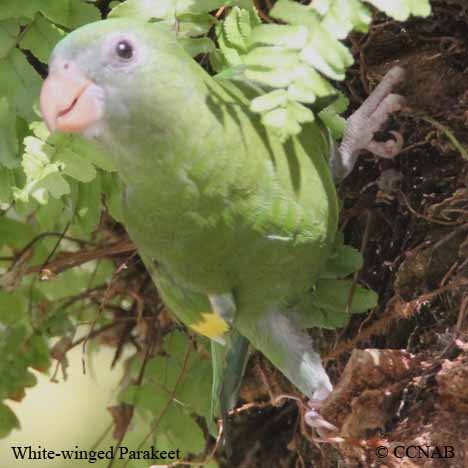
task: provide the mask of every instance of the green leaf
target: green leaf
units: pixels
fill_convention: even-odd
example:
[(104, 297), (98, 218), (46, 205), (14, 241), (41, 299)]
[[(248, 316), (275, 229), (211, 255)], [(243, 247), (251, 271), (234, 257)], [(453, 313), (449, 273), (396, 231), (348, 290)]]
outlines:
[(18, 143), (16, 131), (16, 117), (15, 112), (11, 107), (6, 97), (2, 97), (0, 100), (0, 165), (11, 169), (19, 166), (20, 162), (18, 158)]
[(100, 13), (96, 6), (83, 0), (62, 0), (58, 2), (55, 0), (34, 0), (32, 2), (41, 13), (53, 22), (71, 29), (74, 29), (86, 24), (100, 20)]
[(311, 104), (315, 102), (316, 98), (316, 94), (314, 88), (309, 83), (305, 83), (299, 80), (295, 80), (293, 83), (288, 86), (287, 91), (287, 98), (293, 101), (297, 101)]
[(294, 135), (300, 132), (301, 128), (297, 121), (288, 109), (284, 108), (277, 108), (262, 115), (262, 121), (264, 125), (271, 127), (284, 133), (288, 135)]
[(15, 179), (14, 172), (8, 169), (0, 167), (0, 204), (5, 203), (3, 204), (8, 204), (12, 203), (13, 199), (13, 192), (12, 188), (15, 184)]
[(179, 331), (174, 331), (164, 337), (164, 349), (168, 354), (178, 365), (181, 369), (186, 355), (187, 350), (190, 346), (190, 341), (187, 335)]
[[(78, 136), (58, 133), (49, 136), (49, 132), (42, 122), (34, 122), (29, 126), (36, 136), (29, 136), (24, 139), (25, 149), (22, 164), (26, 177), (26, 183), (22, 189), (14, 189), (14, 197), (26, 204), (31, 196), (42, 204), (46, 204), (49, 199), (48, 195), (58, 198), (71, 193), (70, 179), (66, 180), (63, 176), (67, 176), (79, 182), (87, 183), (93, 181), (96, 177), (97, 173), (93, 163), (108, 170), (113, 170), (113, 166), (109, 155), (100, 149), (96, 144)], [(100, 194), (95, 188), (100, 186), (98, 182), (94, 186), (81, 190), (81, 199), (78, 198), (80, 224), (87, 233), (94, 228), (100, 216)], [(85, 206), (85, 200), (89, 200), (90, 206)]]
[(62, 163), (60, 166), (66, 174), (82, 182), (88, 182), (94, 179), (96, 172), (91, 163), (98, 167), (107, 171), (115, 171), (111, 155), (93, 141), (87, 140), (79, 135), (75, 135), (59, 133), (50, 134), (43, 122), (32, 122), (30, 127), (36, 137), (44, 142), (52, 160)]
[(94, 141), (87, 140), (78, 135), (72, 135), (68, 143), (70, 149), (74, 153), (94, 164), (97, 167), (107, 171), (116, 171), (111, 155), (107, 152)]
[(299, 65), (299, 58), (296, 51), (278, 47), (264, 47), (260, 46), (253, 49), (245, 56), (244, 63), (250, 67), (277, 68), (291, 68)]
[(244, 8), (238, 7), (239, 9), (238, 19), (237, 19), (239, 30), (244, 38), (246, 45), (249, 45), (249, 38), (252, 32), (252, 28), (254, 28), (261, 23), (260, 19), (255, 8), (250, 7), (248, 8)]
[(55, 23), (66, 27), (70, 29), (74, 29), (80, 26), (100, 19), (100, 14), (98, 9), (93, 5), (83, 0), (62, 0), (59, 2), (55, 0), (2, 0), (2, 7), (0, 10), (0, 20), (7, 18), (26, 18), (33, 19), (36, 14), (40, 12), (51, 21)]
[[(316, 284), (316, 290), (313, 297), (313, 303), (315, 307), (335, 313), (341, 313), (346, 312), (347, 307), (353, 282), (349, 280), (320, 279)], [(352, 296), (350, 313), (362, 313), (376, 306), (378, 301), (378, 296), (374, 291), (358, 286), (357, 286)]]
[(277, 107), (282, 106), (286, 104), (288, 98), (287, 94), (284, 90), (280, 89), (281, 90), (276, 90), (258, 97), (251, 101), (250, 109), (254, 112), (259, 113), (269, 111)]
[(294, 69), (286, 69), (277, 68), (269, 70), (264, 70), (248, 69), (244, 72), (247, 79), (254, 81), (273, 87), (277, 88), (281, 88), (286, 87), (293, 82), (297, 75), (297, 71)]
[(69, 183), (65, 180), (61, 174), (57, 173), (52, 173), (47, 176), (38, 182), (36, 186), (35, 191), (32, 195), (41, 203), (46, 203), (48, 199), (42, 197), (42, 193), (49, 192), (54, 198), (59, 198), (70, 193), (71, 189)]
[(130, 386), (120, 395), (119, 400), (128, 404), (134, 405), (137, 410), (141, 412), (149, 411), (155, 414), (159, 414), (167, 404), (168, 396), (165, 390), (158, 391), (158, 388), (149, 384), (143, 384), (139, 386), (133, 385)]
[(123, 188), (121, 186), (121, 182), (118, 176), (115, 174), (102, 173), (101, 176), (102, 189), (105, 195), (105, 204), (111, 216), (116, 220), (123, 223), (123, 216), (122, 193)]
[[(112, 161), (112, 156), (97, 143), (86, 139), (79, 135), (65, 134), (57, 132), (51, 135), (43, 122), (31, 122), (30, 127), (36, 137), (46, 143), (53, 158), (61, 159), (62, 152), (70, 153), (63, 157), (69, 161), (70, 165), (83, 164), (85, 165), (81, 174), (79, 170), (72, 169), (75, 175), (69, 174), (78, 180), (85, 181), (92, 180), (91, 174), (94, 174), (93, 170), (90, 163), (107, 171), (115, 171), (115, 167)], [(76, 162), (70, 161), (70, 154), (77, 155), (78, 160)]]
[(329, 258), (324, 271), (320, 277), (335, 278), (343, 278), (361, 269), (363, 264), (363, 259), (360, 252), (352, 247), (347, 245), (342, 245)]
[(0, 398), (21, 398), (25, 387), (31, 387), (37, 383), (36, 377), (27, 369), (32, 366), (42, 370), (46, 370), (49, 364), (49, 356), (47, 348), (46, 340), (42, 337), (34, 333), (32, 326), (27, 319), (22, 319), (20, 315), (9, 327), (0, 327), (0, 352), (2, 356), (2, 360), (0, 360)]
[(290, 101), (288, 104), (288, 109), (290, 116), (299, 123), (314, 122), (314, 115), (312, 111), (298, 102)]
[[(346, 326), (352, 314), (357, 313), (362, 313), (376, 306), (378, 298), (375, 292), (358, 285), (357, 284), (351, 298), (351, 294), (353, 287), (353, 282), (349, 280), (325, 279), (321, 279), (316, 282), (314, 294), (303, 298), (300, 303), (293, 305), (293, 309), (302, 326), (306, 328), (318, 327), (332, 329)], [(349, 300), (351, 300), (349, 313), (347, 312)]]
[(429, 15), (431, 11), (429, 0), (394, 0), (390, 1), (386, 0), (365, 0), (369, 3), (399, 21), (406, 21), (411, 14), (425, 17)]
[(26, 298), (19, 294), (15, 293), (11, 293), (0, 291), (0, 327), (3, 325), (9, 326), (14, 324), (14, 323), (23, 319), (27, 316), (27, 305)]
[(6, 96), (13, 104), (18, 114), (26, 120), (31, 121), (36, 117), (33, 110), (33, 104), (39, 96), (39, 91), (41, 84), (41, 80), (39, 76), (33, 68), (27, 61), (25, 57), (18, 49), (13, 48), (7, 56), (0, 60), (0, 97)]
[(176, 404), (172, 404), (168, 409), (161, 421), (161, 428), (172, 443), (178, 447), (182, 447), (185, 453), (199, 453), (204, 450), (205, 442), (205, 438), (201, 429), (192, 418), (185, 413), (183, 408)]
[(47, 203), (49, 193), (53, 196), (57, 198), (70, 192), (69, 184), (64, 180), (60, 173), (62, 166), (51, 161), (55, 151), (51, 146), (38, 138), (30, 136), (25, 138), (24, 142), (26, 151), (23, 157), (22, 166), (26, 176), (26, 185), (21, 189), (14, 188), (14, 194), (15, 198), (27, 204), (30, 196), (34, 197), (39, 203), (43, 204)]
[(301, 49), (305, 46), (309, 33), (308, 29), (304, 26), (296, 26), (272, 24), (262, 24), (253, 29), (250, 39), (251, 44), (267, 44), (285, 47), (291, 49)]
[(323, 28), (318, 28), (310, 38), (308, 42), (301, 52), (300, 56), (302, 60), (312, 66), (317, 70), (330, 78), (337, 80), (344, 79), (346, 68), (353, 64), (353, 58), (351, 54), (345, 46), (335, 39)]
[(310, 7), (317, 11), (317, 13), (318, 13), (323, 16), (324, 15), (330, 10), (330, 8), (334, 1), (336, 2), (336, 0), (315, 0), (314, 2), (310, 4)]
[(96, 176), (96, 170), (89, 160), (84, 155), (75, 152), (68, 147), (62, 147), (59, 151), (54, 159), (60, 166), (63, 174), (65, 174), (81, 182), (91, 182)]
[(9, 18), (4, 20), (0, 21), (0, 59), (6, 57), (9, 53), (12, 48), (15, 47), (20, 28), (18, 21), (14, 19)]
[(353, 29), (360, 32), (366, 32), (372, 19), (371, 13), (359, 0), (335, 0), (332, 6), (322, 22), (323, 27), (338, 39), (345, 39), (347, 36)]
[(182, 369), (181, 365), (176, 360), (173, 356), (169, 355), (168, 357), (157, 357), (150, 360), (147, 365), (147, 375), (148, 379), (154, 386), (159, 387), (165, 392), (167, 392), (167, 398), (180, 376)]
[(9, 217), (6, 214), (0, 215), (0, 247), (6, 245), (15, 248), (23, 248), (28, 242), (32, 240), (37, 233), (36, 227), (30, 225)]
[(29, 366), (42, 371), (46, 371), (50, 364), (50, 360), (48, 342), (45, 336), (36, 334), (32, 335), (23, 348), (23, 353), (22, 358), (27, 361)]
[(7, 406), (0, 402), (0, 438), (6, 437), (14, 429), (19, 429), (20, 427), (19, 421), (13, 411)]
[(64, 201), (52, 197), (48, 199), (47, 204), (41, 205), (36, 209), (35, 215), (39, 224), (44, 231), (62, 230), (70, 219), (64, 207)]
[(177, 16), (176, 20), (178, 24), (177, 33), (177, 38), (190, 37), (195, 37), (207, 34), (216, 22), (217, 20), (212, 16), (208, 14), (202, 14), (184, 13)]
[(211, 361), (207, 358), (203, 360), (199, 358), (190, 368), (184, 381), (178, 388), (176, 394), (176, 398), (187, 406), (190, 412), (194, 412), (199, 415), (204, 416), (207, 420), (210, 416), (210, 412), (211, 404), (209, 396), (211, 394), (212, 372)]
[(228, 42), (229, 42), (230, 46), (242, 51), (247, 51), (247, 46), (245, 33), (241, 30), (240, 25), (240, 21), (245, 21), (245, 16), (246, 10), (242, 10), (238, 7), (234, 7), (224, 20), (223, 27), (224, 31)]
[(51, 52), (56, 43), (64, 36), (64, 32), (60, 29), (49, 22), (42, 15), (37, 15), (32, 23), (26, 27), (27, 29), (20, 43), (20, 47), (24, 49), (30, 50), (32, 54), (36, 56), (42, 63), (47, 63)]
[(312, 68), (305, 65), (296, 69), (296, 78), (292, 84), (296, 86), (308, 87), (312, 87), (317, 97), (324, 97), (336, 94), (336, 91), (332, 85), (316, 71)]
[(218, 36), (218, 41), (220, 48), (221, 54), (217, 58), (215, 55), (215, 60), (213, 61), (215, 70), (219, 72), (223, 70), (226, 66), (235, 67), (241, 65), (243, 65), (243, 61), (237, 49), (228, 43), (225, 33), (220, 33)]
[(2, 7), (0, 10), (0, 20), (12, 18), (18, 18), (27, 17), (31, 18), (37, 10), (37, 0), (2, 0)]
[(262, 115), (262, 121), (265, 125), (273, 127), (280, 129), (285, 127), (288, 115), (286, 108), (277, 108)]
[(187, 0), (178, 3), (178, 11), (182, 10), (182, 7), (179, 7), (179, 4), (183, 6), (183, 12), (197, 14), (201, 14), (211, 12), (230, 2), (225, 0)]
[(319, 112), (319, 117), (322, 121), (329, 129), (333, 138), (337, 140), (342, 137), (346, 128), (346, 120), (342, 117), (339, 114), (345, 111), (349, 104), (349, 100), (342, 93), (338, 93), (338, 98), (331, 104)]
[(431, 11), (430, 0), (407, 0), (408, 3), (410, 7), (411, 14), (415, 16), (428, 17), (431, 13)]
[(178, 40), (190, 56), (195, 57), (201, 54), (208, 54), (214, 51), (215, 46), (212, 40), (208, 38), (184, 38)]
[(100, 221), (102, 204), (101, 203), (101, 186), (99, 176), (91, 183), (82, 183), (78, 184), (78, 199), (76, 208), (76, 212), (78, 223), (86, 233), (91, 233), (96, 227)]
[(172, 0), (128, 0), (121, 3), (114, 7), (108, 17), (124, 17), (137, 18), (147, 20), (154, 18), (162, 19), (171, 18), (175, 19), (175, 11), (176, 1)]
[(296, 2), (288, 0), (279, 0), (270, 12), (270, 16), (276, 19), (278, 19), (290, 24), (295, 25), (305, 26), (313, 30), (318, 27), (320, 18), (317, 13), (306, 5), (302, 5)]
[[(219, 23), (216, 29), (220, 50), (224, 57), (224, 61), (218, 60), (216, 65), (222, 65), (223, 62), (228, 66), (233, 67), (238, 66), (243, 64), (243, 56), (248, 52), (248, 48), (250, 44), (250, 37), (252, 29), (259, 25), (260, 21), (254, 8), (244, 9), (236, 6), (230, 12), (222, 23)], [(223, 67), (216, 66), (216, 71), (221, 71)]]

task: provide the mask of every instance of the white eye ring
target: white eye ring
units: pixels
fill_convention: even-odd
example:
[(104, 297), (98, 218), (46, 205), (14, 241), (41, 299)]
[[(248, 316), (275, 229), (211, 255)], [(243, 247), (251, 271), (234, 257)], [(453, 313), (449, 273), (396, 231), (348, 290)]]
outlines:
[(102, 54), (103, 66), (129, 72), (143, 60), (145, 55), (145, 48), (141, 46), (141, 39), (130, 31), (118, 31), (110, 34), (106, 37), (102, 46)]

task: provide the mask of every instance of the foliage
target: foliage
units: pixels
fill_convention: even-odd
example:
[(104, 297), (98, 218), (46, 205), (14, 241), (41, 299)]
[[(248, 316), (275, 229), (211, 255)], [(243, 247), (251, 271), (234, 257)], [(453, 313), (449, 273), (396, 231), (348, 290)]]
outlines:
[[(87, 141), (71, 135), (50, 135), (40, 119), (37, 103), (45, 63), (53, 47), (68, 31), (101, 18), (101, 13), (93, 3), (77, 0), (3, 0), (0, 15), (0, 290), (0, 400), (21, 399), (26, 388), (36, 384), (31, 368), (46, 372), (51, 364), (50, 339), (56, 337), (68, 344), (65, 351), (73, 346), (78, 323), (89, 320), (97, 330), (112, 326), (119, 315), (128, 314), (135, 320), (139, 305), (135, 291), (119, 287), (117, 263), (106, 259), (105, 246), (113, 243), (119, 230), (112, 220), (121, 221), (118, 179), (108, 158)], [(288, 0), (279, 0), (268, 13), (257, 11), (250, 0), (128, 0), (114, 5), (109, 17), (136, 17), (169, 24), (191, 56), (208, 56), (210, 66), (219, 79), (239, 79), (254, 82), (262, 92), (251, 101), (251, 111), (261, 114), (264, 124), (277, 130), (283, 138), (300, 132), (302, 123), (319, 118), (339, 137), (344, 121), (337, 115), (346, 108), (346, 100), (339, 96), (329, 80), (341, 80), (354, 59), (342, 41), (353, 30), (365, 32), (371, 20), (370, 9), (361, 0), (316, 0), (308, 6)], [(163, 338), (158, 353), (146, 354), (138, 352), (128, 361), (128, 386), (122, 391), (121, 402), (134, 406), (144, 420), (155, 421), (168, 446), (184, 447), (187, 452), (198, 453), (204, 451), (204, 436), (193, 415), (208, 417), (211, 372), (208, 352), (202, 339), (195, 341), (171, 325)], [(344, 246), (330, 264), (329, 275), (320, 280), (312, 307), (322, 311), (324, 319), (319, 325), (333, 328), (345, 325), (348, 316), (336, 313), (347, 305), (351, 283), (339, 280), (359, 268), (360, 257)], [(401, 21), (411, 15), (429, 15), (429, 2), (425, 0), (367, 0), (370, 4)], [(20, 423), (7, 404), (0, 403), (0, 436), (6, 435)], [(376, 298), (359, 289), (350, 312), (359, 312), (373, 306)], [(146, 320), (140, 315), (136, 333), (144, 344), (148, 342), (148, 332), (141, 324)], [(58, 253), (74, 260), (55, 269), (49, 266)], [(331, 287), (340, 292), (330, 298)], [(118, 252), (133, 253), (122, 247)], [(145, 369), (144, 377), (139, 376), (143, 365)]]

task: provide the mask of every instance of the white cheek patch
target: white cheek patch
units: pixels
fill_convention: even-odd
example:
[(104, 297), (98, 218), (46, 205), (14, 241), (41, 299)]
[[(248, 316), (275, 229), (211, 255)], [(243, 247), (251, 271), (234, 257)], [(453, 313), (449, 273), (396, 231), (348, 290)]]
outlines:
[(85, 92), (94, 102), (96, 106), (97, 117), (92, 124), (85, 129), (82, 133), (83, 136), (88, 139), (94, 139), (98, 138), (102, 135), (105, 126), (103, 118), (105, 114), (106, 100), (106, 96), (103, 88), (95, 84), (90, 85)]

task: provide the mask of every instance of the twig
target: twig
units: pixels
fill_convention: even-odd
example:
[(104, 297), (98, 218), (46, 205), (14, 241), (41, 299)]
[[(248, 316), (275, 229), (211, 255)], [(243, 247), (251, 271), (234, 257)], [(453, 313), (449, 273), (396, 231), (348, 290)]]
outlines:
[(71, 268), (81, 265), (90, 261), (113, 256), (120, 255), (127, 253), (133, 253), (137, 250), (135, 246), (130, 240), (125, 240), (105, 247), (82, 251), (66, 255), (56, 260), (51, 262), (44, 266), (40, 265), (32, 266), (26, 270), (26, 274), (41, 272), (41, 269), (46, 270), (52, 275), (54, 275)]
[(398, 191), (398, 196), (401, 198), (408, 209), (413, 215), (419, 218), (421, 218), (431, 223), (438, 224), (446, 226), (458, 226), (461, 224), (458, 222), (454, 222), (444, 221), (429, 217), (418, 212), (411, 206), (406, 196), (402, 191)]
[(69, 350), (81, 344), (86, 340), (92, 339), (109, 330), (120, 324), (121, 323), (117, 320), (109, 324), (105, 325), (104, 325), (100, 328), (96, 330), (94, 330), (91, 334), (87, 334), (73, 342), (68, 349)]

